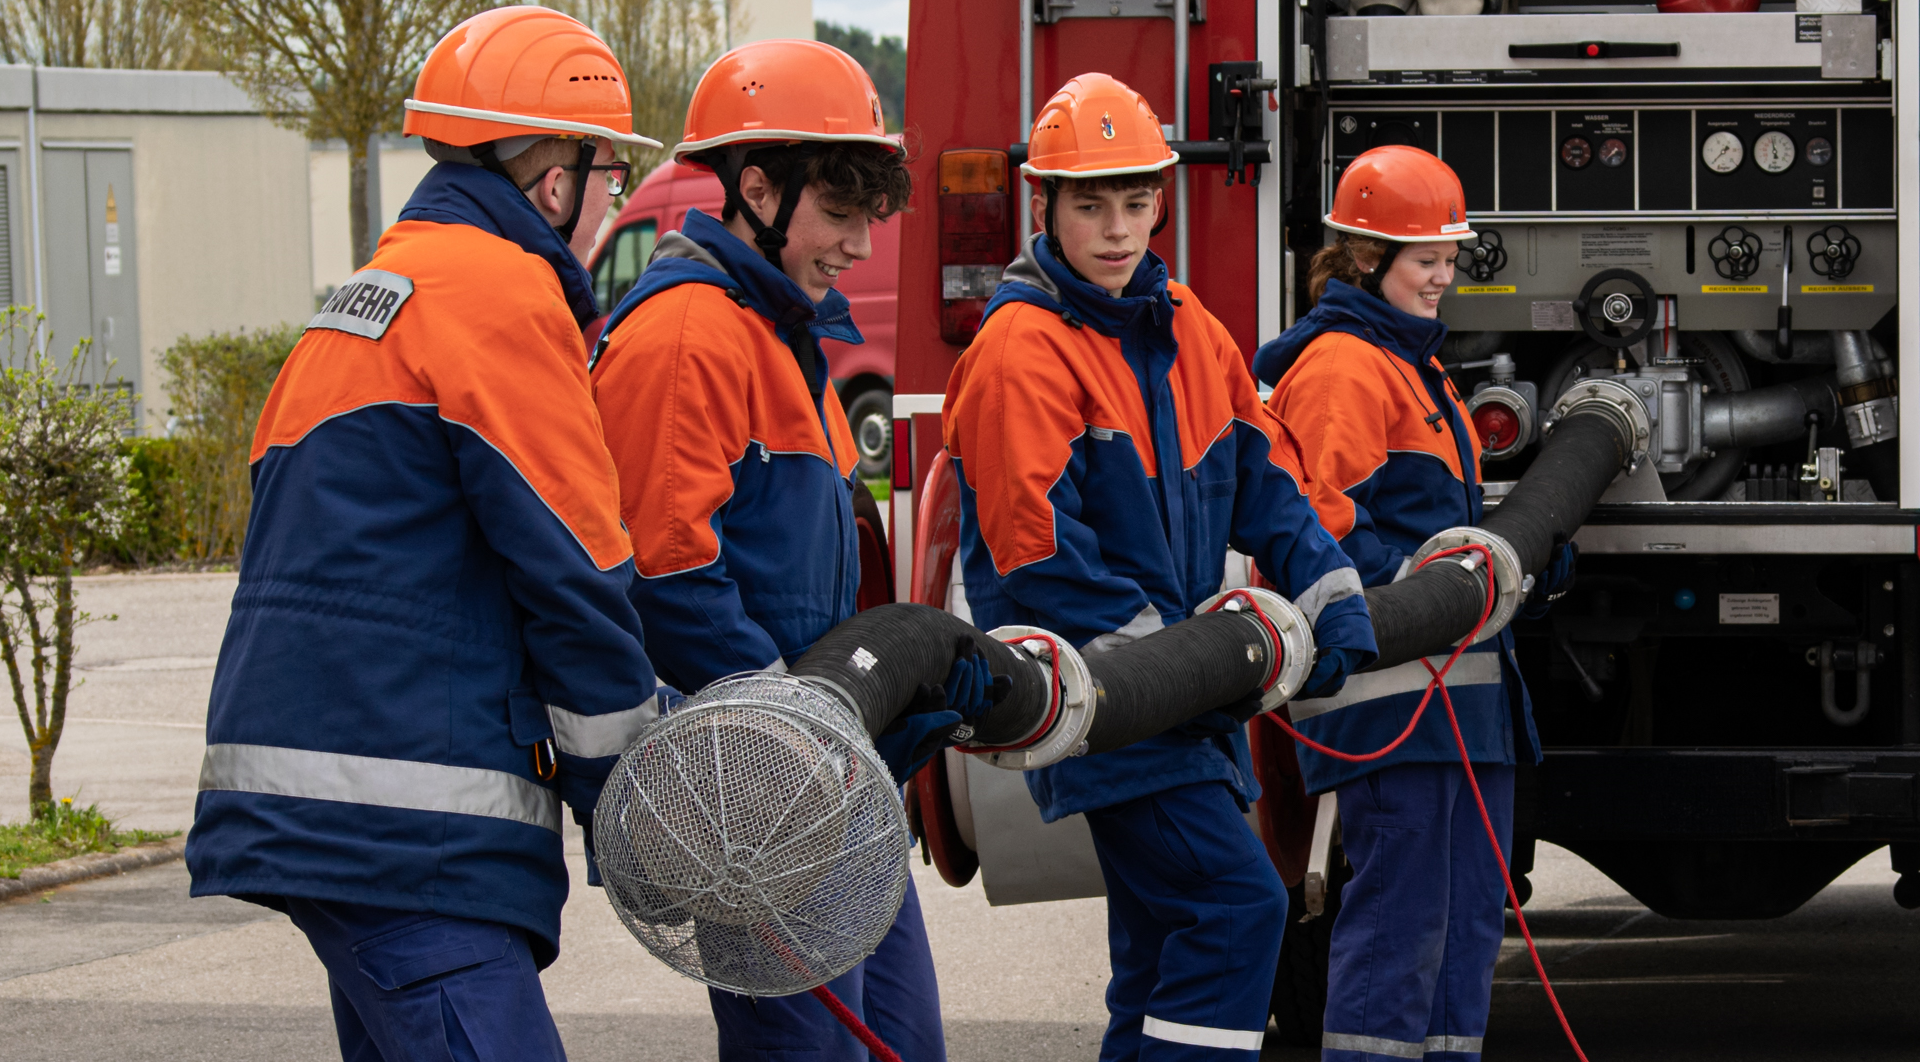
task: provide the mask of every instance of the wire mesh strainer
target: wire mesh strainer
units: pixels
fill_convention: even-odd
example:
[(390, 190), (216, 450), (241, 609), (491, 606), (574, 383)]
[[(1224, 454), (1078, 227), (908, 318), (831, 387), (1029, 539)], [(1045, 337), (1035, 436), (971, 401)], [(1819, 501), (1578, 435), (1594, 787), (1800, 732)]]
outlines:
[(756, 996), (800, 993), (835, 978), (872, 953), (893, 923), (907, 887), (909, 838), (906, 819), (891, 776), (851, 712), (820, 688), (786, 676), (762, 673), (714, 683), (644, 732), (615, 765), (593, 818), (597, 859), (610, 901), (624, 924), (647, 949), (680, 973), (723, 989)]

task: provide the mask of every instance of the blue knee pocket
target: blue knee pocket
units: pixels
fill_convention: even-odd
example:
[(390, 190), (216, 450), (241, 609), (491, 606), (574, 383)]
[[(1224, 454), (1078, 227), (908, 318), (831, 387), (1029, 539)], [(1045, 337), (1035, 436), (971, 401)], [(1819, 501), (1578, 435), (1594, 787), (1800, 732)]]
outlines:
[(507, 956), (512, 946), (510, 931), (504, 927), (492, 927), (477, 933), (473, 922), (438, 917), (359, 943), (353, 949), (359, 970), (382, 990), (394, 991)]
[(1175, 804), (1173, 810), (1181, 813), (1177, 819), (1160, 798), (1163, 794), (1150, 799), (1153, 806), (1153, 823), (1166, 859), (1191, 878), (1191, 884), (1218, 880), (1234, 873), (1257, 856), (1264, 859), (1264, 853), (1250, 844), (1251, 837), (1235, 834), (1235, 829), (1244, 829), (1244, 821), (1236, 816), (1224, 819), (1204, 806), (1189, 801)]

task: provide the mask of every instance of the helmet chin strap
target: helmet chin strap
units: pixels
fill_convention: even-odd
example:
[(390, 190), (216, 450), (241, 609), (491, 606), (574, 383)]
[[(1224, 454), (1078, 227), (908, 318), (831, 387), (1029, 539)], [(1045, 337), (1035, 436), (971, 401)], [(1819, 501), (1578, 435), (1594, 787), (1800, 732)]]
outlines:
[(727, 205), (745, 220), (754, 233), (754, 242), (768, 262), (778, 269), (783, 269), (781, 251), (788, 243), (787, 230), (807, 182), (807, 168), (803, 163), (813, 152), (812, 147), (806, 150), (785, 183), (774, 221), (770, 224), (764, 222), (745, 200), (740, 190), (740, 178), (746, 167), (746, 157), (753, 145), (737, 144), (727, 147), (723, 156), (709, 156), (710, 164), (722, 183)]
[(1372, 270), (1362, 275), (1360, 279), (1362, 289), (1375, 297), (1384, 299), (1381, 289), (1381, 281), (1390, 268), (1404, 244), (1396, 241), (1388, 241), (1380, 260)]
[[(582, 214), (586, 182), (591, 175), (591, 165), (598, 152), (598, 139), (589, 137), (582, 140), (575, 166), (569, 171), (576, 174), (571, 207), (566, 222), (554, 226), (564, 243), (570, 243)], [(512, 182), (524, 193), (539, 183), (545, 174), (522, 186), (513, 178), (497, 155), (496, 143), (489, 141), (468, 149), (483, 168)]]

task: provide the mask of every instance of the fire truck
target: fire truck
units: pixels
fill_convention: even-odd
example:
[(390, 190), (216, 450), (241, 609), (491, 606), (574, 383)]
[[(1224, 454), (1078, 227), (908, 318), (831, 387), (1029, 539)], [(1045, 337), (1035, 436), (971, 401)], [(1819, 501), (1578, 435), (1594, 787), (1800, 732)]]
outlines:
[[(940, 402), (948, 375), (1031, 222), (1018, 166), (1035, 107), (1076, 73), (1110, 72), (1148, 97), (1180, 156), (1156, 250), (1201, 295), (1247, 355), (1307, 310), (1306, 263), (1331, 238), (1320, 222), (1344, 165), (1369, 147), (1408, 143), (1439, 154), (1461, 177), (1475, 230), (1440, 314), (1452, 329), (1441, 357), (1473, 413), (1489, 507), (1526, 469), (1558, 414), (1576, 399), (1614, 402), (1634, 428), (1634, 457), (1581, 529), (1577, 587), (1543, 619), (1514, 626), (1546, 758), (1519, 773), (1513, 867), (1524, 876), (1540, 840), (1578, 853), (1657, 913), (1676, 918), (1772, 918), (1793, 911), (1856, 861), (1889, 847), (1901, 904), (1920, 907), (1920, 566), (1916, 562), (1920, 427), (1898, 406), (1898, 379), (1920, 350), (1920, 271), (1899, 268), (1920, 252), (1920, 49), (1895, 47), (1920, 0), (1670, 0), (1656, 4), (1535, 0), (1027, 0), (990, 5), (914, 1), (905, 117), (916, 146), (914, 212), (902, 216), (891, 526), (897, 596), (966, 613), (957, 553), (958, 493), (941, 449)], [(951, 750), (913, 781), (911, 814), (929, 857), (954, 886), (978, 876), (995, 905), (1097, 895), (1103, 890), (1084, 822), (1042, 823), (1019, 775)], [(1250, 730), (1264, 796), (1249, 816), (1294, 896), (1272, 1009), (1283, 1040), (1318, 1043), (1327, 938), (1344, 876), (1334, 802), (1306, 795), (1287, 739), (1257, 718)], [(1253, 577), (1230, 563), (1228, 583)]]

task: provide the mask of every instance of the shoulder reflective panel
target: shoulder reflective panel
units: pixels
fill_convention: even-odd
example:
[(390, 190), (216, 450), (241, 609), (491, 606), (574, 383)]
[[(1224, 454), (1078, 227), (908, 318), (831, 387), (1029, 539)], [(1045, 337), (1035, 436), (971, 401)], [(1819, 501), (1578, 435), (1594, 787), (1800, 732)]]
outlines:
[(379, 340), (414, 290), (412, 279), (382, 270), (364, 269), (352, 276), (347, 283), (334, 292), (306, 327), (336, 330), (375, 340)]
[[(1394, 695), (1424, 691), (1433, 676), (1415, 659), (1392, 668), (1350, 676), (1340, 692), (1331, 697), (1290, 702), (1289, 710), (1295, 722), (1363, 702)], [(1501, 652), (1464, 652), (1447, 673), (1446, 684), (1451, 689), (1467, 686), (1497, 684), (1502, 681)], [(1441, 655), (1426, 658), (1436, 670), (1446, 665), (1447, 656)]]
[(620, 755), (629, 747), (645, 727), (660, 717), (659, 698), (658, 693), (635, 708), (597, 715), (587, 715), (550, 705), (548, 709), (556, 744), (561, 752), (585, 758), (599, 758)]
[(504, 772), (395, 759), (357, 756), (262, 745), (218, 744), (207, 747), (199, 784), (200, 791), (222, 790), (507, 819), (561, 832), (558, 794), (526, 779)]
[(1214, 1028), (1181, 1024), (1146, 1016), (1143, 1021), (1142, 1032), (1145, 1036), (1164, 1041), (1202, 1047), (1258, 1051), (1261, 1047), (1265, 1032)]

